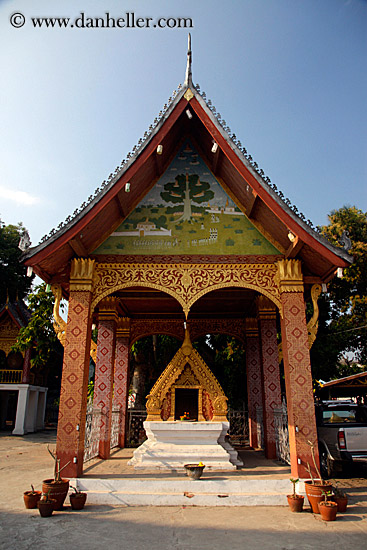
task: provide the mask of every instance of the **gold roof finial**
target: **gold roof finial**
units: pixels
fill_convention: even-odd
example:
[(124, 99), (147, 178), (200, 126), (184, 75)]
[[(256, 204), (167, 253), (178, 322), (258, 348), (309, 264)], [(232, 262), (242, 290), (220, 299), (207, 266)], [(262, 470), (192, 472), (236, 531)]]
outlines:
[(191, 39), (191, 35), (189, 32), (188, 37), (188, 43), (187, 62), (186, 73), (184, 85), (188, 86), (193, 83), (192, 82), (192, 70), (191, 66), (192, 62)]

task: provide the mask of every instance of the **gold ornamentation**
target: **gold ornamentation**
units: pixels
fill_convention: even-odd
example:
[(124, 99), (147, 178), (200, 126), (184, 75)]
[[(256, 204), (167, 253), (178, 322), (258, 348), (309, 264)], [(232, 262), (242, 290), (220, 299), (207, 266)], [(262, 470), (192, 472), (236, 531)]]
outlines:
[(129, 317), (119, 317), (117, 321), (116, 334), (117, 337), (122, 337), (129, 338), (130, 336), (130, 329), (131, 321)]
[(194, 95), (191, 89), (189, 88), (188, 88), (184, 95), (184, 98), (189, 102), (194, 96)]
[(276, 309), (272, 301), (267, 298), (267, 297), (263, 295), (259, 295), (257, 298), (257, 303), (259, 318), (262, 319), (276, 319)]
[[(201, 264), (188, 266), (184, 264), (106, 264), (96, 264), (95, 273), (95, 283), (92, 301), (92, 311), (103, 298), (121, 289), (134, 286), (152, 288), (162, 291), (174, 297), (181, 305), (186, 316), (195, 302), (206, 293), (219, 289), (233, 287), (249, 288), (267, 296), (280, 310), (281, 306), (278, 285), (276, 280), (277, 266), (273, 264)], [(191, 284), (187, 285), (190, 278)]]
[(256, 318), (246, 318), (245, 321), (245, 326), (246, 338), (257, 337), (259, 336), (258, 321)]
[(319, 310), (317, 301), (321, 293), (322, 288), (320, 284), (314, 284), (311, 289), (311, 297), (313, 305), (313, 314), (311, 318), (307, 324), (309, 349), (311, 348), (316, 338), (318, 327)]
[[(54, 295), (55, 299), (53, 314), (54, 320), (53, 325), (56, 335), (63, 347), (65, 347), (66, 328), (67, 324), (62, 318), (59, 313), (60, 309), (60, 304), (62, 296), (62, 290), (60, 285), (53, 284), (55, 285), (51, 285), (51, 289)], [(97, 344), (91, 339), (90, 355), (96, 364), (97, 348)]]
[(304, 292), (303, 281), (303, 277), (301, 267), (301, 262), (298, 260), (282, 260), (277, 262), (278, 268), (278, 272), (277, 276), (279, 285), (280, 292)]
[(189, 321), (189, 326), (191, 338), (194, 342), (198, 337), (208, 334), (227, 334), (236, 338), (245, 344), (245, 319), (228, 319), (193, 319)]
[(99, 304), (98, 320), (108, 320), (117, 321), (118, 316), (117, 312), (118, 304), (118, 298), (113, 296), (106, 296)]
[(17, 325), (12, 319), (12, 318), (7, 316), (0, 324), (0, 349), (8, 355), (11, 351), (12, 346), (16, 343), (19, 331), (19, 327)]
[(180, 340), (184, 340), (184, 333), (183, 320), (169, 319), (132, 319), (130, 326), (130, 343), (132, 344), (139, 339), (152, 334), (163, 334), (173, 336)]
[[(197, 351), (191, 346), (190, 354), (186, 355), (183, 350), (184, 344), (178, 351), (156, 382), (147, 398), (147, 420), (161, 420), (161, 411), (168, 392), (171, 391), (171, 413), (170, 420), (174, 420), (174, 393), (173, 389), (181, 386), (180, 381), (186, 384), (182, 387), (187, 387), (187, 382), (195, 384), (188, 387), (195, 387), (199, 388), (198, 418), (204, 420), (202, 412), (202, 390), (206, 390), (213, 404), (213, 421), (227, 421), (227, 399), (219, 383)], [(191, 345), (186, 342), (186, 347)], [(188, 332), (186, 337), (189, 339)]]
[(70, 291), (92, 291), (93, 287), (93, 275), (95, 260), (90, 259), (76, 258), (71, 261), (70, 286)]

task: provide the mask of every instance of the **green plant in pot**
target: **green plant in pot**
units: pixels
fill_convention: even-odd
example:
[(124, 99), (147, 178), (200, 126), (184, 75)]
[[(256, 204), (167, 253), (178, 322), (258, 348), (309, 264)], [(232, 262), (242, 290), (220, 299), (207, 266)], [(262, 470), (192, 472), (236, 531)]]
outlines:
[(61, 468), (60, 459), (57, 457), (56, 452), (51, 451), (47, 444), (47, 449), (54, 461), (54, 475), (53, 479), (47, 479), (42, 482), (42, 493), (49, 493), (51, 498), (56, 500), (55, 510), (61, 510), (69, 489), (69, 480), (67, 479), (61, 478), (61, 473), (63, 469), (67, 467), (70, 463), (70, 461)]
[(337, 512), (337, 503), (333, 501), (327, 499), (332, 497), (332, 491), (322, 491), (324, 498), (318, 505), (321, 516), (324, 521), (335, 521)]
[(40, 515), (43, 517), (50, 517), (52, 514), (55, 508), (56, 501), (55, 500), (50, 498), (50, 490), (45, 493), (42, 493), (41, 499), (37, 502), (37, 507), (39, 510)]
[(70, 503), (73, 510), (79, 510), (83, 509), (87, 498), (87, 493), (79, 491), (76, 487), (70, 486), (70, 487), (74, 492), (69, 495)]
[(333, 489), (333, 495), (332, 500), (337, 503), (338, 508), (337, 511), (339, 513), (343, 513), (346, 511), (348, 502), (348, 495), (338, 487), (336, 482), (334, 482)]
[(303, 512), (304, 496), (300, 495), (296, 493), (296, 485), (299, 481), (299, 479), (290, 478), (290, 480), (293, 485), (293, 491), (291, 495), (287, 495), (287, 498), (288, 502), (291, 512)]
[(42, 493), (41, 491), (35, 491), (34, 487), (35, 486), (31, 485), (31, 491), (25, 491), (23, 495), (25, 506), (28, 509), (35, 509), (37, 506), (37, 502), (41, 499)]
[(323, 492), (328, 492), (332, 490), (332, 484), (324, 481), (321, 476), (316, 460), (314, 448), (314, 443), (308, 440), (311, 450), (311, 454), (315, 470), (318, 476), (318, 480), (313, 477), (309, 463), (308, 462), (306, 468), (310, 476), (310, 480), (305, 481), (305, 489), (307, 497), (313, 513), (318, 514), (320, 513), (318, 505), (323, 499)]

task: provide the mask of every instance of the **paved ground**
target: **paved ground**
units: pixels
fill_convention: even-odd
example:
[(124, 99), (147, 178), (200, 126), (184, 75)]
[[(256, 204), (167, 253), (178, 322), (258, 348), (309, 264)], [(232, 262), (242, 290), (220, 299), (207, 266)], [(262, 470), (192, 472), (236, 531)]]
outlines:
[[(269, 549), (279, 549), (290, 550), (344, 548), (363, 549), (367, 548), (367, 481), (362, 472), (358, 472), (360, 477), (338, 480), (340, 485), (347, 489), (350, 497), (350, 503), (347, 513), (340, 516), (336, 522), (326, 523), (320, 517), (308, 511), (301, 514), (293, 514), (285, 507), (196, 508), (192, 507), (125, 507), (87, 506), (82, 512), (72, 512), (68, 506), (63, 511), (55, 513), (51, 518), (41, 518), (36, 511), (24, 509), (22, 494), (32, 483), (39, 488), (41, 480), (51, 476), (52, 463), (46, 449), (46, 443), (55, 441), (55, 432), (43, 432), (16, 438), (0, 432), (0, 549), (23, 550), (30, 548), (64, 550), (75, 547), (81, 550), (103, 549), (166, 550)], [(89, 475), (94, 475), (99, 467), (97, 461), (94, 468), (90, 468)], [(117, 462), (111, 461), (112, 471)]]

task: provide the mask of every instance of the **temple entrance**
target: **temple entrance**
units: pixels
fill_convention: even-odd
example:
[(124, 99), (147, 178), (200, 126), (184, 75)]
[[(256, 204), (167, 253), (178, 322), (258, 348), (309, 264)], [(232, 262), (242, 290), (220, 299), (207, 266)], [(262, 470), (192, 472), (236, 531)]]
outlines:
[(198, 409), (199, 389), (175, 388), (175, 414), (174, 416), (175, 420), (184, 420), (197, 421), (198, 417)]

